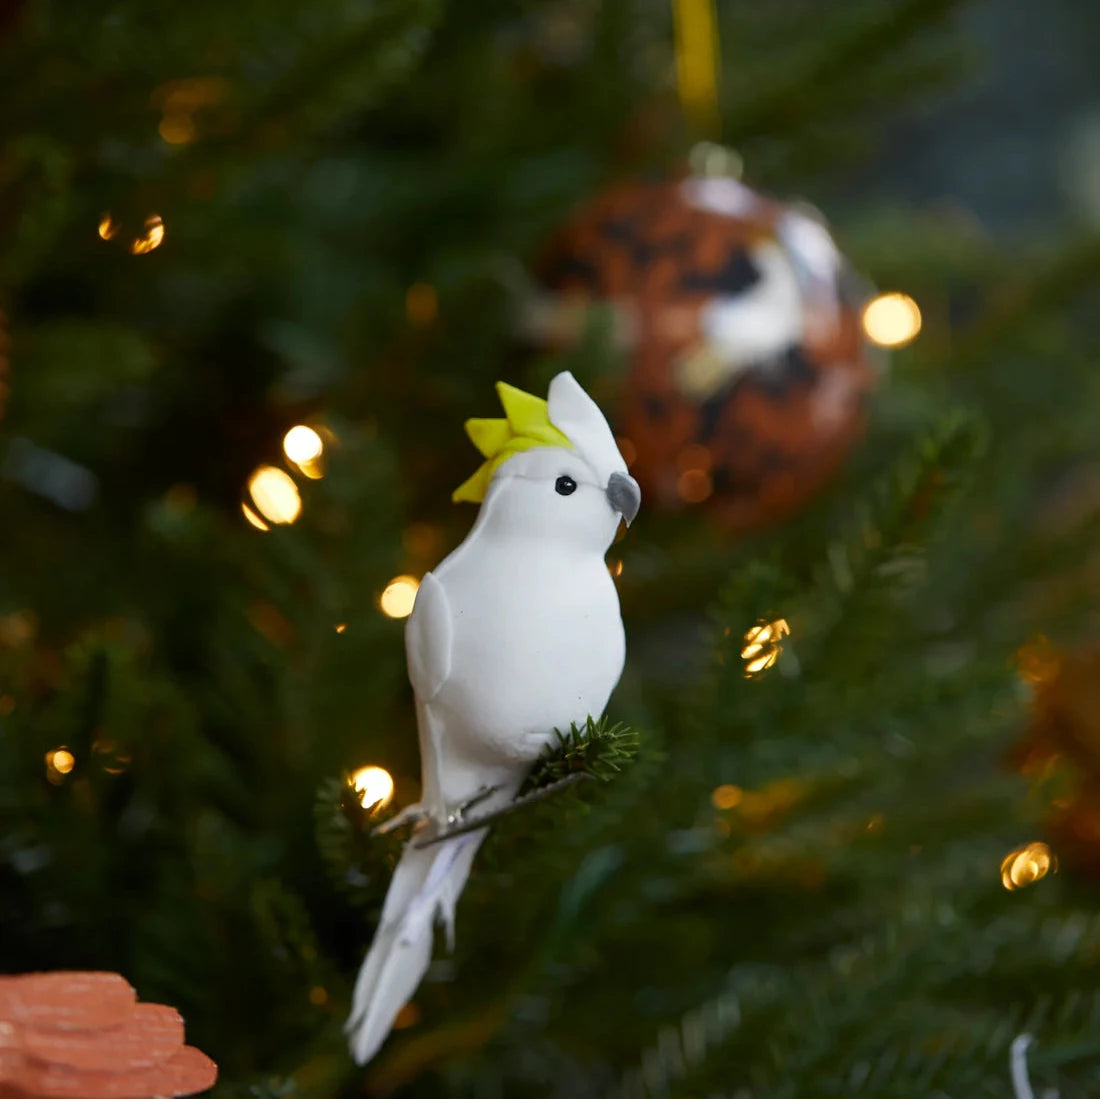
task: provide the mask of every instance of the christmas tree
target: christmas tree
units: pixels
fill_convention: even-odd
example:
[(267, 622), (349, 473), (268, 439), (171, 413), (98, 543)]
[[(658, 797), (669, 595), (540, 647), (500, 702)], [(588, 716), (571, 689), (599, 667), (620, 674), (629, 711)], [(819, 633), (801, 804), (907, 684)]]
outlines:
[[(1097, 709), (1098, 378), (1095, 122), (1067, 142), (1065, 175), (1078, 204), (1058, 203), (1011, 167), (1063, 133), (1090, 94), (1093, 6), (901, 0), (719, 4), (713, 27), (707, 4), (573, 1), (444, 5), (437, 0), (63, 5), (24, 0), (0, 12), (0, 52), (8, 78), (0, 154), (0, 971), (117, 970), (148, 1000), (178, 1005), (191, 1042), (219, 1062), (218, 1095), (599, 1096), (1087, 1096), (1100, 1090), (1100, 831)], [(350, 1060), (341, 1027), (402, 840), (371, 829), (420, 792), (416, 728), (401, 633), (419, 579), (463, 538), (474, 511), (449, 495), (478, 465), (461, 421), (492, 414), (498, 377), (536, 392), (567, 367), (612, 409), (631, 384), (629, 358), (600, 312), (571, 346), (531, 348), (529, 317), (541, 255), (576, 205), (619, 179), (675, 177), (700, 137), (721, 134), (756, 187), (824, 209), (853, 269), (888, 293), (883, 329), (862, 313), (876, 375), (863, 436), (826, 488), (769, 523), (733, 531), (688, 480), (682, 508), (645, 500), (638, 521), (610, 553), (627, 631), (628, 665), (607, 714), (570, 734), (537, 768), (528, 789), (589, 775), (496, 821), (459, 906), (456, 950), (443, 945), (380, 1055), (362, 1070)], [(1022, 63), (1001, 86), (988, 72)]]

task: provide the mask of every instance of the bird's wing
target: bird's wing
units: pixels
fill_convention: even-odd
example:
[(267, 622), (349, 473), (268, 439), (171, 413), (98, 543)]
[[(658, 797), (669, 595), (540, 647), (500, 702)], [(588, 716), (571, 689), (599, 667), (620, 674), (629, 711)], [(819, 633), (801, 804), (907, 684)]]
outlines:
[(406, 628), (406, 647), (409, 679), (420, 703), (430, 703), (450, 675), (452, 662), (453, 625), (450, 607), (443, 585), (430, 571), (423, 578), (417, 592), (414, 607)]
[(449, 677), (452, 665), (453, 624), (450, 606), (443, 585), (433, 573), (429, 572), (422, 579), (406, 630), (406, 643), (408, 674), (415, 693), (422, 769), (421, 806), (434, 815), (445, 816), (446, 812), (440, 787), (442, 775), (442, 732), (439, 714), (433, 714), (430, 704)]

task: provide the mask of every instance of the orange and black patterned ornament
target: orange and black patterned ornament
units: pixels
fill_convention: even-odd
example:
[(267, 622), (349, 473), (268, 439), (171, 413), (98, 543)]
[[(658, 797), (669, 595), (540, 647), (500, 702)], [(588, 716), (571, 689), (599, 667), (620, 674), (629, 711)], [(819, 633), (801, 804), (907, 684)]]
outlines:
[(554, 239), (541, 266), (542, 293), (530, 310), (527, 328), (541, 346), (565, 347), (583, 332), (592, 305), (611, 310), (616, 341), (627, 354), (628, 370), (619, 395), (616, 427), (649, 504), (672, 510), (702, 504), (729, 529), (748, 530), (791, 516), (831, 478), (863, 431), (865, 399), (876, 377), (862, 333), (859, 314), (865, 295), (816, 212), (767, 198), (730, 175), (698, 171), (670, 180), (614, 186), (585, 205)]

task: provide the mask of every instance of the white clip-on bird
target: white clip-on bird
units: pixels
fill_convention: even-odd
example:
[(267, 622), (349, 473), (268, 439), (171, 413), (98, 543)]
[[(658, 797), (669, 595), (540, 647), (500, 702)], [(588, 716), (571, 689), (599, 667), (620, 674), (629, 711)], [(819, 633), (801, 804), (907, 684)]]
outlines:
[(346, 1031), (355, 1061), (365, 1064), (381, 1046), (402, 1006), (411, 998), (429, 963), (437, 918), (453, 943), (454, 909), (486, 830), (467, 831), (428, 845), (416, 841), (444, 834), (475, 801), (484, 814), (498, 810), (512, 801), (533, 763), (558, 730), (602, 714), (624, 666), (625, 642), (617, 593), (604, 559), (622, 519), (630, 524), (640, 505), (640, 488), (629, 474), (603, 413), (569, 372), (552, 379), (547, 401), (499, 382), (497, 388), (507, 418), (468, 420), (467, 433), (487, 461), (452, 497), (482, 503), (476, 521), (465, 540), (421, 583), (406, 630), (408, 669), (415, 696), (422, 767), (422, 798), (387, 825), (420, 819), (420, 831), (408, 842), (393, 875), (377, 933), (359, 972)]

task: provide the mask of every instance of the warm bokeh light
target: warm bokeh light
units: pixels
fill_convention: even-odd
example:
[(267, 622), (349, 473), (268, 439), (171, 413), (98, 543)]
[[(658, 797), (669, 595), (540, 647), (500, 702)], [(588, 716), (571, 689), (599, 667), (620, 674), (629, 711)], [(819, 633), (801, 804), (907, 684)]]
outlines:
[(677, 483), (677, 494), (687, 503), (700, 503), (706, 500), (713, 492), (713, 483), (710, 473), (705, 470), (696, 468), (684, 471), (679, 477)]
[(6, 615), (0, 615), (0, 644), (16, 647), (31, 641), (37, 633), (38, 623), (37, 617), (32, 610), (13, 611)]
[(107, 774), (117, 775), (123, 773), (132, 761), (132, 755), (128, 749), (116, 742), (106, 739), (97, 739), (92, 745), (92, 752), (96, 761)]
[(790, 634), (789, 625), (786, 620), (781, 618), (770, 623), (760, 624), (749, 629), (744, 636), (744, 644), (740, 654), (745, 663), (745, 676), (752, 676), (771, 667), (775, 664), (782, 652), (781, 638)]
[(395, 1018), (393, 1025), (394, 1030), (405, 1029), (414, 1025), (420, 1021), (421, 1016), (421, 1012), (419, 1008), (415, 1003), (410, 1001), (401, 1008)]
[(388, 805), (394, 793), (394, 783), (390, 773), (380, 766), (370, 765), (359, 768), (352, 776), (351, 785), (359, 796), (360, 803), (364, 808), (379, 810)]
[(242, 502), (241, 507), (242, 513), (247, 521), (255, 528), (264, 531), (270, 530), (269, 526), (246, 503)]
[(231, 89), (229, 82), (218, 76), (204, 76), (184, 78), (163, 83), (153, 90), (152, 101), (167, 114), (187, 113), (216, 105), (228, 95)]
[(317, 985), (311, 988), (309, 994), (309, 1002), (315, 1006), (322, 1006), (327, 1002), (328, 998), (327, 990), (322, 986)]
[(441, 552), (443, 543), (443, 533), (440, 527), (419, 520), (408, 525), (402, 533), (402, 545), (411, 558), (424, 561), (437, 560)]
[(717, 810), (729, 810), (740, 804), (744, 796), (744, 791), (738, 786), (731, 784), (722, 784), (713, 791), (711, 797), (712, 803)]
[(289, 460), (297, 465), (311, 462), (321, 456), (324, 448), (323, 440), (316, 430), (306, 425), (300, 424), (291, 428), (284, 437), (283, 442), (284, 453)]
[(622, 575), (623, 569), (623, 563), (621, 559), (609, 563), (608, 568), (612, 576), (616, 578)]
[(131, 252), (136, 255), (149, 253), (159, 247), (164, 238), (165, 232), (163, 221), (159, 215), (152, 215), (145, 220), (145, 230), (143, 234), (132, 242), (130, 248)]
[(1060, 664), (1059, 651), (1044, 635), (1039, 635), (1019, 649), (1016, 654), (1017, 666), (1020, 677), (1031, 685), (1037, 687), (1052, 680), (1058, 672)]
[(59, 772), (63, 774), (67, 774), (71, 772), (75, 763), (75, 759), (71, 752), (64, 748), (60, 748), (50, 753), (48, 762)]
[(157, 130), (165, 142), (176, 145), (189, 143), (195, 140), (196, 134), (196, 128), (192, 117), (186, 112), (165, 114)]
[(347, 623), (339, 623), (334, 626), (335, 632), (342, 634), (346, 631), (347, 627)]
[(1009, 891), (1014, 891), (1025, 887), (1045, 877), (1049, 871), (1057, 871), (1057, 861), (1046, 842), (1036, 841), (1011, 851), (1001, 862), (1001, 877), (1004, 888)]
[(106, 240), (110, 240), (117, 234), (119, 226), (113, 219), (110, 213), (105, 213), (98, 224), (98, 234), (101, 239)]
[(418, 282), (410, 286), (406, 294), (406, 314), (410, 323), (416, 326), (426, 326), (436, 319), (438, 308), (438, 296), (434, 286), (424, 282)]
[(383, 613), (389, 617), (397, 619), (407, 617), (412, 611), (417, 591), (419, 587), (419, 580), (415, 577), (408, 575), (401, 575), (391, 580), (382, 593), (379, 600), (379, 605)]
[(302, 505), (298, 489), (292, 478), (282, 470), (271, 466), (261, 466), (254, 471), (248, 482), (249, 492), (258, 513), (268, 522), (278, 524), (291, 524), (300, 516)]
[(47, 777), (50, 782), (56, 785), (61, 783), (66, 775), (72, 772), (75, 764), (75, 757), (67, 747), (62, 746), (46, 753), (45, 758)]
[(912, 298), (901, 292), (890, 292), (877, 296), (865, 306), (862, 316), (862, 324), (867, 337), (874, 343), (884, 347), (896, 348), (906, 345), (916, 337), (921, 329), (922, 321), (920, 309)]
[(681, 472), (696, 471), (708, 472), (713, 467), (713, 456), (709, 448), (700, 444), (689, 444), (682, 449), (676, 459), (677, 467)]

